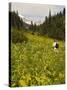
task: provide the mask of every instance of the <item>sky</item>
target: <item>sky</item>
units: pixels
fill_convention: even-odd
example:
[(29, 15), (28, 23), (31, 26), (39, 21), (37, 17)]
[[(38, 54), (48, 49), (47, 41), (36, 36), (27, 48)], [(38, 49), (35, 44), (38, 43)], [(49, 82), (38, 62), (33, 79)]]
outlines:
[(11, 10), (14, 11), (18, 11), (19, 14), (23, 16), (24, 16), (32, 21), (38, 22), (37, 21), (43, 22), (45, 20), (45, 16), (48, 16), (49, 14), (49, 10), (51, 10), (51, 15), (53, 15), (57, 13), (58, 12), (63, 11), (63, 8), (66, 6), (60, 5), (54, 5), (42, 4), (38, 4), (24, 3), (19, 3), (13, 2), (11, 5)]

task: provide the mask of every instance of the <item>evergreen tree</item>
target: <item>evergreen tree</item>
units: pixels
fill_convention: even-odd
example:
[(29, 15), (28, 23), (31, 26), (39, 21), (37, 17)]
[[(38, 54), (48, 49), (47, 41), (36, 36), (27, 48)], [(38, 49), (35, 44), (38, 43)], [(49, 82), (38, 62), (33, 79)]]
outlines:
[(18, 11), (16, 12), (12, 11), (14, 12), (10, 12), (11, 18), (10, 16), (11, 20), (11, 26), (16, 28), (19, 29), (23, 28), (23, 21), (18, 15)]
[(36, 27), (36, 23), (34, 23), (33, 30), (33, 32), (35, 32), (37, 28)]
[(65, 15), (65, 7), (63, 10), (63, 15)]
[(51, 10), (49, 10), (49, 24), (51, 21)]
[(45, 22), (47, 25), (47, 15), (45, 18)]
[(31, 21), (30, 29), (33, 31), (33, 21)]

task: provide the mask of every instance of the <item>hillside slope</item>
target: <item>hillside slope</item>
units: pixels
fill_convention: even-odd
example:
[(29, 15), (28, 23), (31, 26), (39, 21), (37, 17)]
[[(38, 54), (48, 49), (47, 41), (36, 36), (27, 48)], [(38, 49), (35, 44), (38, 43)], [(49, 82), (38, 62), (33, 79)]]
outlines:
[(11, 85), (12, 87), (23, 86), (31, 86), (48, 85), (61, 84), (65, 83), (65, 63), (64, 58), (65, 60), (64, 46), (64, 42), (63, 42), (59, 40), (59, 46), (58, 53), (54, 52), (53, 48), (52, 47), (53, 39), (47, 37), (34, 35), (28, 32), (24, 32), (23, 34), (27, 37), (28, 41), (27, 42), (17, 43), (16, 44), (12, 43), (11, 46), (11, 76), (12, 74), (11, 81)]

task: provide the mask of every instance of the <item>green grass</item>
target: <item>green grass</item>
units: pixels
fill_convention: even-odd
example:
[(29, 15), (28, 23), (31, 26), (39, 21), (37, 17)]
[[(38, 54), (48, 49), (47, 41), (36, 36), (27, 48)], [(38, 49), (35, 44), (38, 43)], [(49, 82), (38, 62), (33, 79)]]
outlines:
[(53, 50), (52, 45), (54, 40), (50, 38), (43, 36), (32, 35), (32, 34), (28, 32), (24, 32), (24, 34), (28, 39), (29, 40), (25, 43), (26, 42), (19, 43), (13, 44), (15, 43), (11, 43), (11, 76), (12, 74), (11, 81), (11, 85), (12, 87), (23, 86), (32, 86), (47, 85), (62, 84), (66, 83), (65, 82), (65, 57), (64, 42), (59, 40), (59, 46), (58, 53)]

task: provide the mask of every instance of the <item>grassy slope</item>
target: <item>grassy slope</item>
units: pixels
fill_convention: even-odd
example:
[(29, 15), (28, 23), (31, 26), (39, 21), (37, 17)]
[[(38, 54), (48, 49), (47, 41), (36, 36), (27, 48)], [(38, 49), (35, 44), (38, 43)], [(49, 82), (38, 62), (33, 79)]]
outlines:
[(49, 39), (51, 38), (41, 36), (33, 35), (32, 34), (27, 32), (28, 33), (24, 33), (27, 38), (28, 38), (28, 42), (26, 43), (24, 42), (20, 44), (21, 43), (13, 44), (12, 42), (11, 53), (12, 55), (11, 56), (12, 64), (11, 62), (12, 66), (11, 65), (12, 69), (12, 80), (11, 78), (12, 82), (11, 81), (13, 87), (14, 86), (25, 86), (40, 85), (56, 84), (61, 84), (65, 82), (64, 79), (65, 75), (64, 74), (64, 67), (65, 69), (64, 64), (64, 42), (60, 41), (59, 42), (60, 48), (59, 46), (59, 51), (58, 53), (54, 52), (53, 48), (52, 47), (53, 39)]

